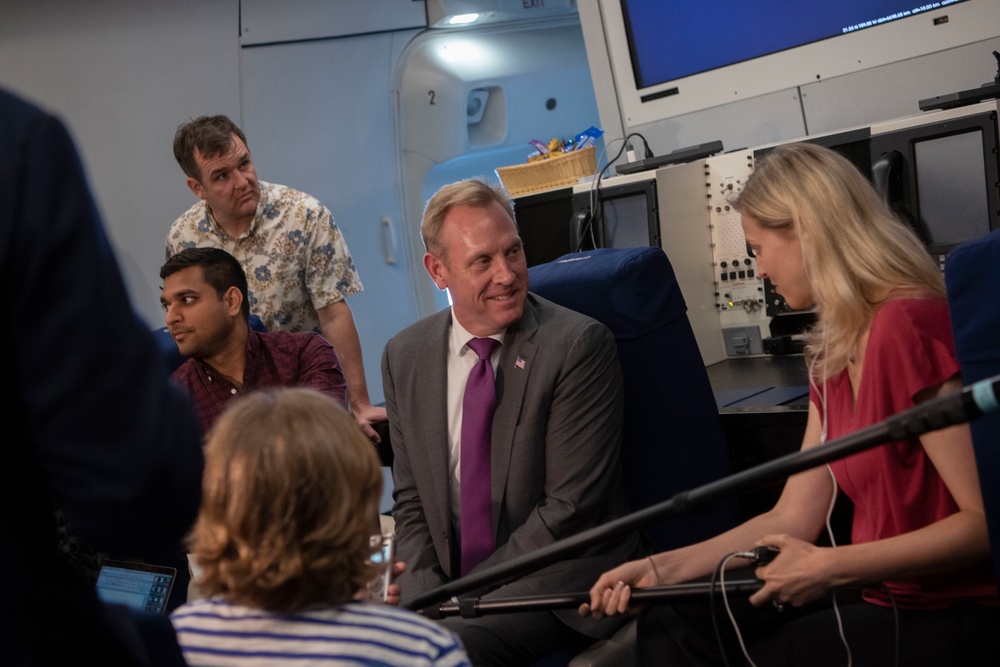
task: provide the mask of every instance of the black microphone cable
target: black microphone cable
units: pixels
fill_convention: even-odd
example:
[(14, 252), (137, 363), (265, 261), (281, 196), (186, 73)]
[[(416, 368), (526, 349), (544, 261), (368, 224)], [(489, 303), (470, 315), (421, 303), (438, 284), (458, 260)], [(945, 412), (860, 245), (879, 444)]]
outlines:
[(893, 663), (894, 667), (899, 667), (900, 661), (900, 623), (899, 612), (895, 598), (890, 589), (884, 583), (879, 586), (887, 596), (892, 606), (894, 623), (894, 658)]
[[(580, 242), (574, 250), (578, 252), (582, 250), (583, 241), (585, 236), (589, 236), (592, 246), (598, 247), (595, 232), (598, 224), (603, 224), (604, 217), (603, 212), (604, 203), (600, 196), (601, 183), (605, 173), (621, 156), (626, 150), (631, 151), (632, 147), (629, 140), (636, 137), (642, 140), (644, 149), (644, 154), (646, 158), (654, 157), (647, 140), (641, 133), (632, 132), (624, 137), (622, 146), (612, 159), (608, 160), (604, 167), (600, 171), (592, 183), (589, 200), (590, 206), (590, 216), (585, 230), (586, 234), (581, 231)], [(607, 152), (608, 144), (606, 144), (602, 152), (602, 156)]]

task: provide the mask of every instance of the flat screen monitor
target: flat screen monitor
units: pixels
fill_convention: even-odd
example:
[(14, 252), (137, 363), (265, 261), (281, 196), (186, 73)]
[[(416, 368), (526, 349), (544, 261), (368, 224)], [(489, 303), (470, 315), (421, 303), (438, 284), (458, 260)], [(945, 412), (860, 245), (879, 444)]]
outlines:
[(990, 231), (990, 218), (985, 166), (982, 151), (982, 130), (977, 130), (919, 141), (914, 144), (914, 160), (916, 167), (917, 210), (931, 246), (950, 248), (962, 242), (976, 238)]
[(981, 236), (1000, 226), (1000, 132), (995, 105), (986, 103), (989, 110), (966, 114), (945, 112), (928, 116), (925, 123), (882, 132), (876, 125), (871, 138), (872, 178), (876, 189), (899, 216), (917, 232), (932, 253), (943, 262), (946, 254), (958, 244)]
[(572, 186), (558, 189), (520, 196), (513, 198), (516, 222), (524, 245), (525, 257), (529, 267), (549, 262), (573, 251), (571, 244), (571, 219), (573, 212), (572, 196), (573, 192)]
[(581, 221), (574, 242), (579, 250), (595, 248), (630, 248), (648, 246), (660, 247), (660, 240), (656, 182), (654, 177), (635, 180), (624, 177), (625, 182), (617, 184), (602, 183), (599, 187), (582, 189), (578, 187), (573, 199), (574, 216)]
[(904, 0), (844, 0), (837, 2), (806, 3), (799, 0), (722, 0), (711, 5), (695, 0), (599, 0), (609, 59), (626, 125), (634, 126), (848, 74), (990, 38), (996, 36), (996, 16), (1000, 16), (1000, 0), (945, 0), (921, 3)]

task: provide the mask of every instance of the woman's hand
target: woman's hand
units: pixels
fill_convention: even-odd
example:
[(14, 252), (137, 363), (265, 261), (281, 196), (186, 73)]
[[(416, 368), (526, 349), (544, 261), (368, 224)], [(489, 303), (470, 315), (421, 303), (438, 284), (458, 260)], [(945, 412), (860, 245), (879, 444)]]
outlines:
[(406, 569), (405, 563), (401, 561), (396, 561), (393, 565), (391, 577), (393, 581), (389, 584), (385, 603), (392, 606), (398, 606), (401, 598), (401, 590), (399, 586), (395, 581)]
[(764, 586), (750, 597), (749, 601), (756, 606), (771, 602), (778, 606), (790, 604), (798, 607), (823, 597), (834, 585), (828, 575), (833, 549), (820, 547), (787, 535), (764, 535), (757, 546), (769, 545), (777, 548), (781, 551), (771, 562), (756, 568), (755, 575), (764, 582)]
[(632, 587), (654, 586), (659, 583), (657, 573), (649, 557), (624, 564), (603, 574), (590, 590), (590, 603), (583, 603), (577, 611), (582, 616), (591, 616), (596, 619), (626, 613), (629, 609), (629, 603)]

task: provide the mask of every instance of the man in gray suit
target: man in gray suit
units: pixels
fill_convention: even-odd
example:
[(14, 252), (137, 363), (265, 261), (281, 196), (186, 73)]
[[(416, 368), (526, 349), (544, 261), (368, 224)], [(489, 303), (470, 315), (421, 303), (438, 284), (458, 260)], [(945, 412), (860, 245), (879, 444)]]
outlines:
[[(503, 191), (476, 179), (444, 186), (428, 202), (421, 227), (425, 246), (424, 266), (439, 289), (448, 289), (453, 305), (406, 328), (387, 343), (383, 357), (383, 379), (394, 458), (394, 509), (398, 559), (407, 565), (399, 580), (403, 603), (468, 572), (501, 563), (621, 516), (626, 510), (620, 477), (619, 454), (622, 434), (623, 386), (614, 339), (605, 325), (529, 293), (527, 264), (515, 222), (512, 202)], [(593, 623), (570, 610), (487, 615), (476, 619), (453, 618), (443, 621), (460, 635), (474, 664), (527, 665), (561, 647), (582, 647), (613, 632), (619, 626)], [(463, 517), (462, 458), (462, 420), (465, 384), (479, 358), (468, 344), (475, 337), (492, 337), (502, 344), (489, 356), (495, 379), (495, 409), (487, 443), (489, 478), (481, 484), (488, 514), (492, 514), (490, 553), (477, 566), (463, 550), (462, 529), (472, 533)], [(576, 559), (560, 562), (477, 596), (502, 597), (585, 590), (606, 565), (640, 552), (638, 536), (590, 549)]]

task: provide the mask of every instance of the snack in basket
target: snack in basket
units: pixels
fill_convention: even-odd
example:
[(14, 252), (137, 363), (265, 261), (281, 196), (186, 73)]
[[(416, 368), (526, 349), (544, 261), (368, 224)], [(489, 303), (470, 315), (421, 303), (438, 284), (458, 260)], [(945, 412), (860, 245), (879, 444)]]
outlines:
[(604, 132), (596, 127), (590, 127), (569, 140), (553, 137), (546, 143), (536, 139), (528, 141), (535, 149), (524, 164), (496, 168), (496, 173), (504, 187), (512, 197), (519, 195), (577, 183), (582, 178), (592, 175), (596, 172), (596, 150), (594, 143)]
[(575, 136), (574, 145), (574, 150), (579, 150), (593, 145), (599, 137), (603, 135), (603, 130), (593, 126)]
[(536, 158), (524, 164), (496, 168), (496, 173), (504, 187), (511, 196), (516, 196), (562, 186), (575, 184), (582, 178), (596, 173), (596, 147), (590, 146), (580, 150), (568, 152), (549, 152), (545, 158), (540, 155)]

